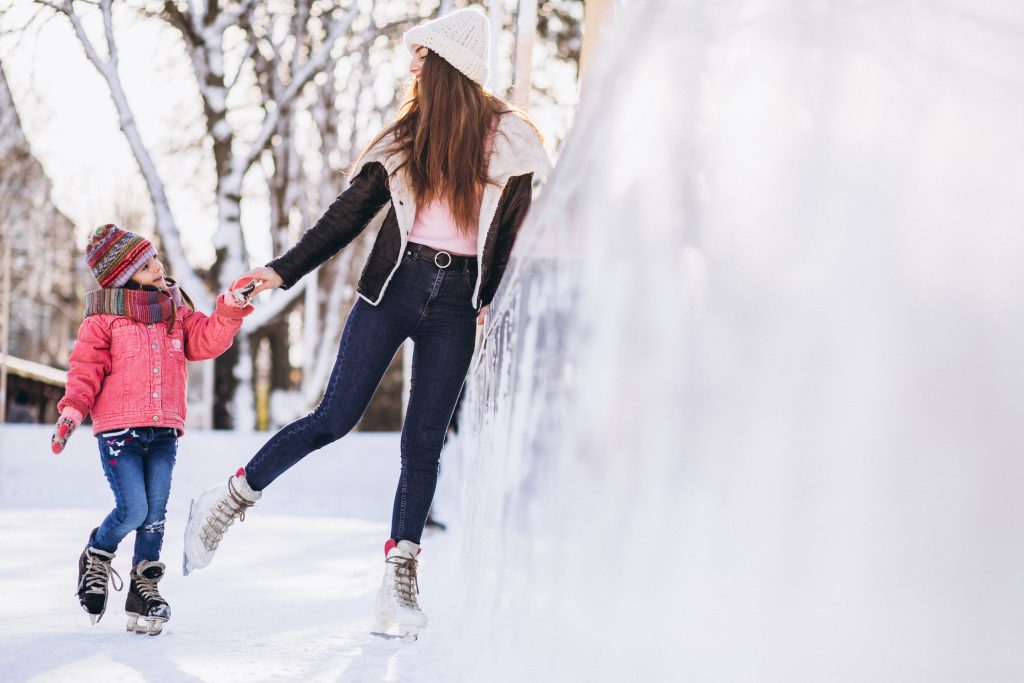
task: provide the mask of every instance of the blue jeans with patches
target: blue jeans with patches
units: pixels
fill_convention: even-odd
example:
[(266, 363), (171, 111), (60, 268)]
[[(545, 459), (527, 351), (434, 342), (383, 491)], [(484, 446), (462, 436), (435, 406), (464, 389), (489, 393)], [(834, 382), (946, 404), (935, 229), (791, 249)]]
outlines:
[(102, 522), (92, 543), (94, 547), (113, 553), (124, 538), (132, 531), (136, 533), (132, 566), (142, 561), (159, 561), (164, 534), (165, 517), (177, 447), (177, 431), (172, 428), (135, 427), (101, 434), (97, 436), (103, 469), (115, 497), (115, 508)]
[(334, 367), (322, 401), (312, 413), (284, 427), (254, 455), (245, 468), (247, 480), (252, 489), (261, 490), (308, 454), (342, 437), (356, 425), (369, 403), (390, 362), (406, 339), (414, 341), (410, 393), (401, 440), (401, 471), (393, 506), (391, 538), (419, 543), (436, 486), (442, 445), (474, 352), (477, 312), (471, 303), (476, 274), (475, 263), (441, 268), (412, 248), (406, 252), (380, 303), (375, 306), (358, 299), (346, 322)]

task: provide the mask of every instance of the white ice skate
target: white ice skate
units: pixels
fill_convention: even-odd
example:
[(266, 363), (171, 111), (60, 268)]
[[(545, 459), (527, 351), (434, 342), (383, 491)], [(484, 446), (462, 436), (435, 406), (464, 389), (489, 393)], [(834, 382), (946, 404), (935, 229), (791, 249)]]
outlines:
[(183, 566), (183, 574), (188, 575), (193, 569), (201, 569), (209, 564), (226, 530), (237, 519), (244, 520), (245, 510), (255, 504), (261, 497), (261, 492), (250, 488), (246, 479), (244, 469), (239, 469), (235, 476), (230, 477), (227, 482), (210, 488), (192, 501), (185, 531)]
[(387, 545), (387, 555), (384, 578), (376, 600), (376, 620), (372, 634), (383, 637), (394, 638), (416, 639), (420, 629), (426, 626), (427, 618), (417, 605), (418, 583), (416, 558), (420, 549), (418, 545), (408, 540), (402, 540), (395, 546), (391, 540)]

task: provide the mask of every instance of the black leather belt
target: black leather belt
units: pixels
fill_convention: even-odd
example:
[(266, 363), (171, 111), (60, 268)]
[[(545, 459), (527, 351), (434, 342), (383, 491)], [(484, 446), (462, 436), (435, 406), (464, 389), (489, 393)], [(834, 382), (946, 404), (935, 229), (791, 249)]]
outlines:
[(464, 271), (476, 269), (476, 257), (472, 256), (452, 254), (446, 251), (439, 251), (425, 245), (409, 242), (406, 247), (406, 253), (409, 255), (416, 254), (420, 257), (432, 262), (436, 266), (441, 269), (451, 268)]

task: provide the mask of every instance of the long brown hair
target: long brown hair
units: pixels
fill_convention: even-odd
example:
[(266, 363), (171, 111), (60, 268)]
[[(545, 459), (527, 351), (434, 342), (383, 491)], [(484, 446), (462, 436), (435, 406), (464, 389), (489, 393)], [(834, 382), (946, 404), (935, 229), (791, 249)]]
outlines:
[(404, 152), (404, 160), (399, 169), (407, 174), (417, 205), (421, 206), (435, 199), (446, 200), (460, 231), (466, 233), (476, 226), (483, 189), (488, 181), (485, 159), (485, 141), (495, 117), (514, 110), (508, 105), (482, 88), (433, 51), (428, 50), (428, 54), (399, 111), (397, 120), (383, 129), (369, 147), (390, 136), (386, 149), (389, 153)]

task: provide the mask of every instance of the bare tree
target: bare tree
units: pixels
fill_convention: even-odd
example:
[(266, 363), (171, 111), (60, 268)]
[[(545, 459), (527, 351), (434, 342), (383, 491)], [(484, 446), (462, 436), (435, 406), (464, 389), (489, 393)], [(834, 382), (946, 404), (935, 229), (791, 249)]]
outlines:
[[(114, 16), (113, 1), (35, 0), (39, 4), (67, 18), (92, 65), (104, 79), (119, 117), (119, 122), (146, 185), (154, 210), (155, 228), (171, 270), (201, 308), (211, 309), (215, 292), (228, 286), (233, 278), (249, 268), (249, 256), (240, 222), (243, 179), (266, 153), (275, 154), (280, 166), (294, 143), (287, 133), (306, 86), (331, 65), (331, 50), (351, 30), (361, 11), (357, 1), (344, 6), (334, 2), (308, 0), (277, 6), (249, 0), (197, 3), (193, 1), (136, 2), (129, 6), (140, 16), (157, 17), (176, 29), (182, 39), (205, 115), (205, 128), (215, 168), (218, 227), (213, 240), (217, 258), (209, 273), (198, 273), (185, 258), (180, 231), (168, 201), (165, 184), (143, 139), (120, 77), (116, 24), (123, 16)], [(303, 294), (303, 285), (275, 295), (254, 323), (247, 324), (234, 347), (217, 361), (213, 426), (232, 427), (232, 412), (243, 423), (251, 423), (252, 390), (251, 379), (248, 333), (270, 323)], [(256, 106), (263, 116), (254, 133), (237, 129), (228, 112), (235, 90), (255, 80)], [(82, 15), (98, 11), (103, 34), (91, 36)], [(279, 212), (287, 208), (288, 201), (276, 204)], [(231, 62), (237, 66), (230, 74), (224, 70)]]
[[(212, 308), (214, 294), (249, 267), (251, 250), (241, 226), (242, 180), (266, 182), (272, 248), (275, 255), (286, 249), (345, 186), (344, 174), (369, 136), (394, 114), (400, 92), (393, 87), (394, 59), (407, 59), (400, 38), (405, 29), (458, 3), (409, 0), (373, 3), (368, 0), (126, 0), (115, 5), (111, 0), (33, 0), (42, 14), (69, 22), (92, 65), (104, 79), (124, 134), (144, 180), (153, 208), (155, 231), (171, 270), (204, 311)], [(178, 224), (168, 201), (165, 183), (153, 158), (162, 150), (147, 149), (119, 74), (118, 34), (137, 21), (160, 21), (174, 29), (194, 80), (194, 97), (204, 113), (194, 141), (178, 145), (187, 153), (203, 157), (202, 167), (213, 169), (217, 229), (214, 237), (215, 261), (208, 271), (198, 271), (186, 259)], [(371, 245), (368, 234), (288, 291), (276, 291), (250, 316), (232, 349), (203, 377), (204, 397), (215, 428), (253, 425), (253, 354), (260, 345), (270, 348), (270, 384), (272, 391), (296, 390), (288, 351), (296, 332), (287, 317), (301, 306), (304, 348), (300, 390), (305, 405), (315, 402), (327, 380), (345, 314), (355, 299), (356, 268)], [(490, 2), (497, 32), (537, 20), (500, 11), (502, 3)], [(518, 71), (520, 86), (529, 81), (526, 65)], [(548, 3), (540, 11), (542, 23), (552, 13)], [(556, 6), (581, 0), (556, 0)], [(525, 42), (531, 31), (519, 28)], [(509, 60), (496, 51), (493, 60)]]

